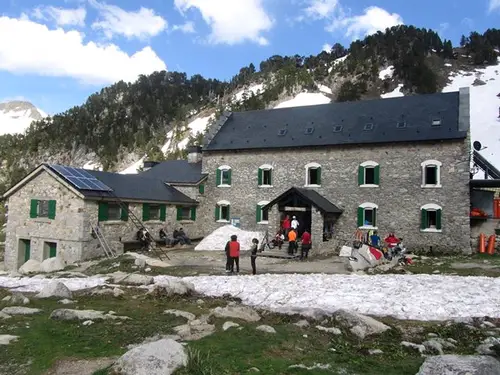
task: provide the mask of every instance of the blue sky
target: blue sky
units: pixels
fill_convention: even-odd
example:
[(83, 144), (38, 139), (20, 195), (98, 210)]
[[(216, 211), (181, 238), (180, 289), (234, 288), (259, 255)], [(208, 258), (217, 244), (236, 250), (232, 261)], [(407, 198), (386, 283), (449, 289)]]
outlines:
[(82, 103), (92, 93), (121, 79), (132, 81), (139, 75), (162, 69), (183, 71), (190, 75), (199, 73), (208, 78), (228, 79), (252, 61), (256, 66), (263, 60), (275, 54), (285, 55), (296, 54), (304, 55), (317, 54), (327, 45), (339, 42), (347, 46), (352, 40), (381, 29), (401, 23), (435, 29), (444, 38), (451, 39), (455, 45), (462, 34), (475, 30), (482, 32), (489, 27), (495, 27), (500, 19), (500, 0), (476, 0), (473, 7), (471, 1), (461, 0), (268, 0), (141, 0), (1, 0), (0, 8), (0, 101), (25, 98), (46, 112), (53, 114)]

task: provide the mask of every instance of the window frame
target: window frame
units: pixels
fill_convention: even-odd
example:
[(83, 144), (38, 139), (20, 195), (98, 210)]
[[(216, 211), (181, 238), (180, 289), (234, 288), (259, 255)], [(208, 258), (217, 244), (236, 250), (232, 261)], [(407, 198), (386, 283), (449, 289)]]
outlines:
[[(421, 187), (424, 188), (440, 188), (442, 187), (441, 180), (441, 172), (442, 164), (440, 161), (436, 160), (427, 160), (421, 163)], [(427, 184), (426, 181), (426, 168), (428, 167), (436, 167), (436, 184)]]
[[(268, 225), (269, 223), (269, 216), (268, 217), (267, 220), (263, 220), (264, 212), (262, 208), (269, 203), (271, 202), (269, 201), (261, 201), (257, 203), (256, 212), (256, 220), (257, 224), (264, 225)], [(267, 212), (268, 216), (269, 212)]]
[[(29, 217), (32, 219), (53, 220), (56, 218), (57, 202), (56, 200), (46, 199), (31, 199), (30, 204)], [(42, 205), (47, 207), (43, 207), (43, 212), (41, 209)]]
[[(258, 167), (258, 187), (261, 188), (272, 188), (273, 186), (273, 166), (269, 164), (264, 164)], [(270, 174), (270, 184), (264, 184), (264, 178), (265, 172), (269, 172)]]
[[(380, 164), (374, 161), (370, 160), (359, 164), (358, 169), (358, 186), (364, 188), (373, 188), (380, 187)], [(374, 169), (374, 184), (366, 184), (366, 169)]]
[[(228, 223), (232, 220), (230, 220), (231, 215), (230, 210), (231, 206), (230, 202), (225, 200), (221, 200), (216, 203), (216, 222), (221, 223)], [(226, 219), (222, 219), (222, 208), (224, 207), (228, 207), (228, 217), (226, 221)]]
[[(228, 165), (222, 165), (217, 168), (216, 185), (218, 187), (224, 188), (228, 188), (232, 186), (232, 170), (230, 166)], [(229, 182), (229, 184), (225, 184), (223, 183), (224, 177), (223, 179), (224, 172), (228, 172), (229, 174), (228, 178)]]
[[(357, 217), (357, 225), (358, 229), (370, 229), (368, 230), (374, 229), (374, 230), (378, 229), (378, 205), (375, 204), (370, 202), (365, 202), (358, 206)], [(373, 211), (374, 213), (374, 225), (365, 225), (365, 213), (367, 209)], [(362, 224), (360, 227), (359, 222), (360, 214), (360, 210), (362, 210)]]
[[(107, 206), (107, 221), (116, 221), (114, 222), (123, 221), (121, 220), (122, 216), (122, 207), (119, 205), (121, 204), (109, 202)], [(118, 216), (117, 218), (111, 217), (110, 212), (110, 208), (113, 207), (118, 207)]]
[[(181, 222), (192, 222), (196, 221), (196, 211), (197, 207), (195, 206), (176, 206), (176, 221)], [(183, 210), (189, 210), (187, 215), (183, 215)]]
[[(322, 167), (319, 163), (313, 162), (312, 162), (305, 165), (305, 187), (321, 187), (322, 177)], [(318, 170), (319, 170), (319, 178), (317, 177), (318, 181), (319, 180), (319, 184), (310, 184), (309, 176), (309, 172), (311, 169)]]
[[(420, 211), (420, 231), (424, 233), (442, 233), (442, 214), (443, 208), (439, 205), (434, 203), (431, 203), (421, 206)], [(427, 224), (424, 228), (424, 210), (426, 216), (430, 212), (436, 212), (436, 227), (431, 227)], [(426, 221), (428, 224), (428, 215)]]

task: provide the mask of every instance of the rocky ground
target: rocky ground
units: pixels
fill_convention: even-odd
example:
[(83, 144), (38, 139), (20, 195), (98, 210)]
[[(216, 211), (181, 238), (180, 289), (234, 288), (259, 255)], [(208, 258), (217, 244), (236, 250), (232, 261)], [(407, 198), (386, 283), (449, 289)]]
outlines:
[[(344, 310), (328, 315), (310, 317), (283, 315), (244, 306), (236, 298), (209, 298), (196, 294), (189, 282), (176, 279), (161, 285), (151, 285), (151, 275), (219, 275), (224, 273), (225, 257), (217, 252), (195, 252), (187, 250), (177, 250), (169, 253), (170, 260), (164, 262), (134, 254), (110, 260), (96, 260), (69, 267), (65, 270), (33, 277), (54, 279), (39, 293), (19, 293), (0, 288), (0, 375), (48, 374), (52, 375), (157, 374), (237, 374), (252, 373), (275, 374), (319, 374), (422, 375), (461, 374), (491, 375), (500, 374), (500, 320), (484, 318), (442, 322), (419, 322), (389, 318), (374, 318)], [(411, 266), (369, 270), (365, 273), (417, 273), (495, 276), (500, 273), (500, 257), (475, 256), (471, 257), (415, 257)], [(258, 258), (258, 273), (348, 273), (341, 258), (314, 259), (304, 262), (267, 258)], [(106, 275), (108, 281), (106, 285), (73, 292), (57, 281), (58, 276), (82, 278), (97, 274)], [(243, 274), (250, 272), (250, 260), (244, 255), (241, 261)]]

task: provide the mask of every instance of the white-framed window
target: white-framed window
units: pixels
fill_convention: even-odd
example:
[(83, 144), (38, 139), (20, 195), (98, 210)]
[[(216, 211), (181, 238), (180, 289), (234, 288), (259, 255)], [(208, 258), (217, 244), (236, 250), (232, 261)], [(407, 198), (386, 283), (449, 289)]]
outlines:
[(263, 164), (265, 165), (261, 165), (258, 169), (258, 186), (261, 187), (272, 187), (272, 178), (273, 168), (272, 166), (268, 164)]
[(321, 165), (317, 163), (310, 163), (305, 166), (306, 177), (305, 175), (305, 186), (321, 186)]
[(422, 173), (422, 188), (437, 188), (442, 187), (440, 177), (441, 179), (441, 171), (442, 163), (437, 160), (427, 160), (421, 163)]
[(256, 208), (256, 222), (259, 224), (268, 224), (268, 211), (263, 210), (263, 207), (269, 203), (269, 201), (261, 201), (257, 203)]
[(231, 185), (231, 176), (232, 172), (231, 167), (227, 165), (219, 166), (216, 172), (216, 186), (219, 187), (230, 187)]
[(230, 220), (230, 202), (225, 200), (224, 200), (217, 202), (215, 209), (215, 220), (218, 222), (229, 222)]
[(361, 187), (378, 187), (380, 183), (380, 167), (378, 163), (374, 161), (365, 161), (359, 165), (358, 170), (358, 185)]
[(358, 228), (365, 229), (377, 229), (377, 217), (378, 205), (372, 203), (366, 202), (358, 206), (357, 219)]
[(421, 210), (421, 225), (420, 227), (422, 232), (438, 232), (438, 233), (442, 231), (442, 207), (436, 204), (432, 203), (433, 204), (427, 204), (422, 206), (420, 212)]

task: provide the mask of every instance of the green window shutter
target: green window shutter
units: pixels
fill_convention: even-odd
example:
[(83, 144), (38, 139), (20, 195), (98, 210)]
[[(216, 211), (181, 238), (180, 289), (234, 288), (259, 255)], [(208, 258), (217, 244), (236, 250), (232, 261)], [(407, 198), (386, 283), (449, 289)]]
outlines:
[(360, 207), (358, 207), (357, 214), (357, 221), (358, 227), (362, 227), (364, 224), (364, 208)]
[(121, 214), (120, 219), (122, 221), (128, 221), (129, 211), (129, 207), (128, 203), (123, 203), (120, 208), (121, 209), (120, 214)]
[(192, 207), (191, 210), (191, 219), (192, 221), (196, 221), (196, 207)]
[(56, 216), (56, 201), (54, 200), (49, 200), (48, 205), (48, 218), (54, 220)]
[(57, 244), (55, 243), (51, 243), (49, 247), (49, 258), (53, 258), (57, 256)]
[(373, 226), (376, 227), (377, 225), (377, 209), (375, 208), (373, 208)]
[(160, 221), (166, 221), (166, 206), (165, 204), (161, 204), (160, 207)]
[(230, 169), (226, 172), (228, 172), (228, 185), (231, 185), (232, 177), (232, 170)]
[(428, 225), (427, 223), (428, 219), (427, 212), (425, 209), (421, 209), (421, 229), (427, 229)]
[(262, 212), (261, 207), (260, 205), (256, 205), (256, 221), (258, 224), (261, 220)]
[(320, 185), (321, 185), (321, 171), (322, 173), (321, 167), (318, 167), (317, 170), (317, 184)]
[(358, 185), (363, 185), (365, 180), (365, 168), (361, 166), (359, 166), (358, 169)]
[(100, 222), (107, 221), (108, 219), (108, 203), (106, 202), (99, 202), (98, 213), (98, 221)]
[(143, 206), (143, 210), (142, 215), (143, 221), (149, 221), (150, 217), (150, 207), (148, 203), (144, 203)]
[(204, 184), (200, 184), (199, 187), (199, 192), (200, 194), (204, 194), (205, 186)]
[(34, 199), (32, 199), (30, 205), (30, 218), (37, 218), (38, 214), (38, 200)]
[(261, 186), (263, 182), (263, 171), (260, 167), (258, 170), (258, 186)]
[(441, 222), (441, 218), (442, 210), (441, 211), (440, 209), (436, 211), (436, 228), (437, 230), (441, 230), (442, 228)]
[(179, 207), (178, 205), (177, 210), (177, 214), (176, 219), (177, 221), (181, 221), (182, 219), (182, 207)]
[(378, 165), (374, 167), (374, 181), (375, 185), (379, 185), (380, 183), (380, 166)]
[(220, 185), (221, 183), (221, 171), (222, 170), (218, 169), (216, 171), (216, 186)]
[(28, 240), (24, 240), (25, 250), (25, 254), (24, 261), (26, 262), (30, 259), (31, 251), (31, 242)]
[(220, 219), (220, 206), (218, 205), (216, 205), (215, 210), (215, 219), (216, 221)]

